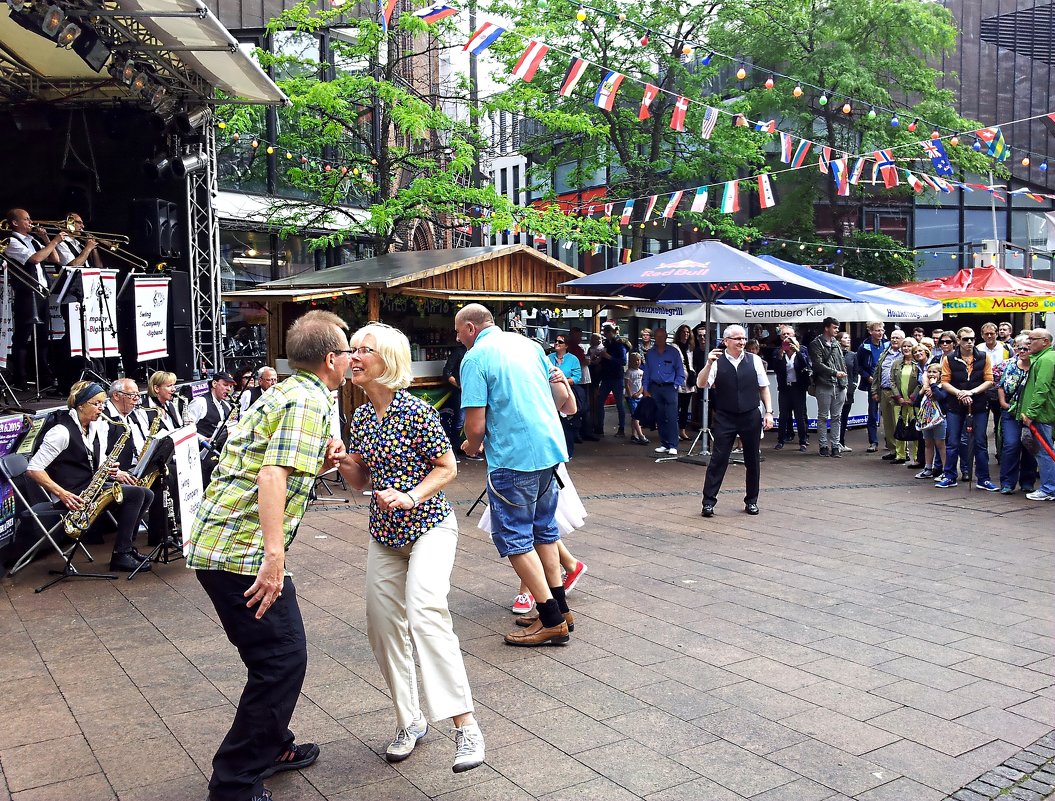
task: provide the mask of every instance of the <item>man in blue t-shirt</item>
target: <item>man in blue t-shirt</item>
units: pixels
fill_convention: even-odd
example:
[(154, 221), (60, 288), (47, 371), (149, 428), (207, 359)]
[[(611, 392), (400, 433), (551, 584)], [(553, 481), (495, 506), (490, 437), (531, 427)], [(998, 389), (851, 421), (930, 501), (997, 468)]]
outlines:
[(462, 407), (465, 411), (465, 439), (461, 447), (466, 456), (486, 455), (488, 466), (487, 488), (492, 522), (492, 538), (501, 556), (507, 558), (536, 601), (539, 617), (532, 625), (504, 636), (509, 645), (527, 646), (567, 643), (573, 622), (561, 580), (558, 547), (559, 533), (555, 520), (558, 489), (555, 474), (557, 465), (569, 459), (558, 411), (573, 415), (576, 403), (565, 376), (558, 370), (552, 370), (540, 346), (525, 337), (497, 329), (491, 311), (479, 304), (468, 304), (454, 318), (457, 338), (468, 349), (461, 366)]

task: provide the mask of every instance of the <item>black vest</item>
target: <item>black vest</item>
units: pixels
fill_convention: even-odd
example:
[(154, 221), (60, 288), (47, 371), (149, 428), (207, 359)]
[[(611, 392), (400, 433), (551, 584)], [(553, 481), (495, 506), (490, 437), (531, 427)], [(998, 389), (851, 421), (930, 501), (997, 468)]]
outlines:
[[(230, 411), (231, 407), (229, 403), (225, 401), (217, 401), (211, 392), (205, 397), (205, 401), (207, 410), (206, 415), (197, 422), (197, 430), (200, 435), (207, 438), (211, 438), (222, 421), (226, 419)], [(216, 406), (222, 407), (223, 412), (221, 416)]]
[(729, 359), (723, 356), (716, 360), (716, 375), (711, 397), (716, 410), (736, 414), (757, 410), (760, 398), (757, 374), (750, 354), (746, 353), (739, 364), (735, 367)]
[(972, 368), (968, 373), (968, 366), (958, 349), (946, 357), (950, 368), (952, 386), (960, 390), (971, 390), (984, 383), (984, 371), (987, 355), (982, 349), (975, 348), (973, 357)]
[(248, 397), (248, 402), (246, 407), (247, 411), (259, 398), (263, 394), (264, 390), (260, 386), (255, 386), (245, 391)]
[[(95, 471), (96, 465), (95, 455), (89, 453), (85, 445), (82, 431), (78, 423), (66, 412), (57, 412), (53, 420), (46, 422), (37, 439), (35, 450), (39, 448), (48, 430), (57, 426), (65, 427), (69, 434), (69, 444), (52, 462), (47, 469), (48, 476), (64, 489), (77, 494), (84, 490), (90, 483)], [(106, 453), (100, 455), (105, 458)]]
[(176, 409), (175, 403), (171, 401), (167, 404), (163, 404), (155, 397), (148, 395), (146, 402), (147, 412), (151, 423), (154, 421), (149, 412), (161, 412), (164, 416), (159, 430), (163, 431), (168, 430), (173, 430), (182, 426), (182, 419)]

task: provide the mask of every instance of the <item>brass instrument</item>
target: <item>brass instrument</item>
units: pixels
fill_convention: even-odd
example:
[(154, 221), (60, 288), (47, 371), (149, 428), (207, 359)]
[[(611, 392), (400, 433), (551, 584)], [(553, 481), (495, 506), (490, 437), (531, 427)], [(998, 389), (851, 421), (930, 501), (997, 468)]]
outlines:
[(69, 511), (63, 518), (65, 533), (72, 538), (78, 538), (93, 524), (100, 513), (112, 502), (120, 504), (123, 500), (121, 484), (115, 481), (107, 486), (112, 466), (116, 464), (120, 455), (131, 433), (128, 425), (101, 414), (102, 418), (113, 425), (123, 427), (125, 430), (93, 476), (88, 486), (80, 495), (84, 503), (82, 509)]
[(86, 230), (77, 230), (77, 223), (71, 215), (64, 220), (46, 220), (34, 224), (46, 228), (50, 228), (65, 234), (69, 238), (79, 239), (83, 244), (88, 238), (93, 239), (103, 248), (112, 255), (124, 261), (133, 267), (146, 269), (148, 265), (147, 261), (122, 249), (130, 243), (128, 235)]
[[(159, 409), (152, 422), (142, 449), (137, 458), (137, 464), (143, 459), (152, 439), (159, 431), (164, 411)], [(136, 478), (136, 485), (142, 487), (149, 488), (157, 478), (161, 471), (161, 467), (152, 471), (142, 478)]]

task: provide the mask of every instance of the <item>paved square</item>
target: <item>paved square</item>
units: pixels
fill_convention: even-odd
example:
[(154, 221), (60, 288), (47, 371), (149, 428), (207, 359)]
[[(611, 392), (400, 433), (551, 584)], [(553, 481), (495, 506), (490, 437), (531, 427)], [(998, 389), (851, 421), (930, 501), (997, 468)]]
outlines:
[[(855, 451), (838, 461), (766, 447), (759, 517), (742, 514), (742, 466), (731, 467), (713, 519), (699, 517), (703, 467), (677, 462), (654, 463), (650, 450), (611, 437), (577, 452), (570, 471), (591, 516), (567, 544), (590, 568), (569, 598), (577, 620), (570, 645), (540, 650), (508, 648), (499, 636), (511, 628), (516, 578), (466, 512), (483, 487), (483, 466), (465, 461), (450, 496), (460, 517), (461, 539), (450, 600), (488, 749), (487, 766), (457, 776), (450, 771), (453, 744), (442, 721), (406, 762), (391, 766), (380, 757), (395, 727), (388, 697), (365, 636), (364, 580), (367, 512), (361, 496), (339, 494), (308, 513), (287, 561), (297, 580), (309, 641), (309, 670), (293, 726), (300, 739), (323, 744), (316, 766), (269, 779), (276, 801), (426, 799), (632, 799), (937, 801), (974, 783), (961, 797), (1002, 784), (1041, 799), (1024, 768), (1053, 774), (1049, 740), (1023, 751), (1055, 730), (1055, 506), (960, 488), (942, 491), (863, 450), (862, 435), (850, 433)], [(0, 672), (5, 694), (0, 721), (0, 799), (204, 799), (212, 753), (228, 726), (245, 675), (192, 574), (178, 561), (130, 581), (68, 581), (40, 595), (33, 592), (57, 560), (50, 556), (2, 583)]]

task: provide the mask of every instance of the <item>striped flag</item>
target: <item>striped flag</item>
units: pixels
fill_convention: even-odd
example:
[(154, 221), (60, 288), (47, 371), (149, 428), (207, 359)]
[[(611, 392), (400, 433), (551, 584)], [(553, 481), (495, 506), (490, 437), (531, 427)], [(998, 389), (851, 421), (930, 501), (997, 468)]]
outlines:
[(746, 117), (743, 113), (740, 113), (735, 116), (734, 123), (734, 127), (747, 127), (749, 123)]
[(776, 132), (776, 122), (774, 118), (766, 122), (760, 121), (755, 123), (755, 130), (771, 134)]
[(528, 83), (532, 80), (541, 62), (549, 48), (547, 44), (532, 40), (514, 66), (513, 75)]
[(719, 113), (717, 109), (707, 106), (701, 127), (701, 137), (706, 140), (710, 139), (712, 135), (719, 117)]
[(392, 15), (398, 0), (378, 0), (378, 5), (382, 27), (386, 33), (389, 29)]
[(934, 191), (941, 191), (939, 184), (937, 183), (937, 179), (926, 174), (921, 173), (918, 177), (927, 187)]
[(463, 51), (471, 52), (474, 55), (479, 55), (494, 43), (505, 31), (505, 29), (487, 21), (477, 29), (464, 46)]
[(828, 174), (829, 172), (829, 163), (831, 159), (831, 147), (827, 146), (824, 146), (821, 153), (818, 158), (818, 167), (821, 173)]
[(630, 224), (635, 201), (631, 199), (625, 202), (620, 220), (620, 225), (628, 225)]
[(781, 152), (780, 159), (781, 163), (790, 164), (792, 157), (792, 136), (789, 134), (781, 131), (779, 135), (780, 139), (780, 148)]
[(650, 220), (658, 199), (658, 195), (653, 195), (648, 198), (648, 202), (644, 218), (644, 222)]
[(857, 185), (862, 175), (867, 160), (862, 157), (858, 157), (851, 171), (849, 178), (849, 183), (853, 185)]
[(796, 149), (791, 162), (792, 167), (797, 168), (802, 167), (813, 143), (807, 140), (800, 140), (799, 144)]
[(921, 192), (925, 187), (922, 181), (920, 181), (910, 170), (905, 170), (906, 183), (917, 193)]
[(679, 96), (674, 107), (670, 124), (671, 129), (679, 132), (684, 131), (685, 116), (688, 108), (689, 101), (687, 97)]
[(684, 190), (680, 190), (672, 194), (662, 214), (663, 218), (671, 218), (676, 210), (684, 194)]
[(606, 218), (611, 218), (614, 210), (614, 203), (606, 203), (604, 206), (604, 214)]
[(899, 181), (898, 172), (894, 160), (893, 151), (888, 149), (874, 151), (874, 155), (879, 173), (883, 180), (885, 187), (889, 189), (899, 185)]
[(829, 165), (832, 178), (836, 186), (837, 194), (841, 196), (849, 196), (849, 185), (847, 169), (847, 156), (830, 160)]
[(580, 81), (589, 63), (581, 58), (573, 58), (563, 79), (559, 91), (560, 96), (569, 96), (574, 90)]
[(976, 136), (982, 141), (988, 144), (987, 154), (1001, 162), (1006, 160), (1009, 156), (1010, 152), (1002, 133), (1000, 127), (990, 127), (976, 131)]
[(631, 248), (624, 248), (621, 255), (620, 262), (626, 264), (631, 262)]
[(428, 24), (433, 24), (441, 20), (454, 15), (458, 13), (458, 9), (441, 0), (432, 5), (414, 11), (412, 14)]
[(690, 209), (691, 212), (701, 212), (706, 211), (708, 199), (708, 189), (705, 187), (698, 187), (694, 195)]
[(776, 203), (769, 177), (767, 174), (760, 174), (757, 178), (758, 182), (759, 198), (759, 204), (762, 209), (767, 209), (773, 207)]
[(594, 104), (598, 107), (607, 111), (611, 111), (614, 105), (615, 96), (625, 76), (614, 71), (608, 71), (598, 86), (595, 92)]
[(734, 180), (725, 183), (720, 210), (724, 213), (734, 213), (740, 211), (738, 181)]
[(644, 90), (638, 115), (638, 120), (644, 120), (650, 117), (651, 113), (649, 109), (650, 105), (654, 101), (658, 94), (658, 87), (654, 85), (646, 83)]

